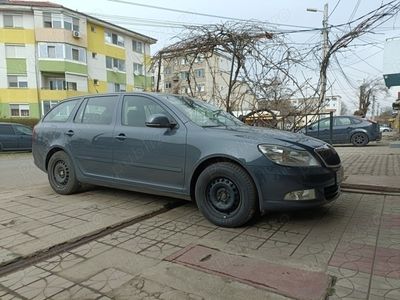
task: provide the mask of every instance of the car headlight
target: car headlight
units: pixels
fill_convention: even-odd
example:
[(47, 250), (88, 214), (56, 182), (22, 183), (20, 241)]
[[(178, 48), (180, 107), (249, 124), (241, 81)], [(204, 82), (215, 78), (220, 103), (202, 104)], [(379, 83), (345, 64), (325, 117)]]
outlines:
[(315, 166), (320, 166), (320, 164), (315, 158), (312, 154), (305, 150), (293, 149), (293, 148), (277, 145), (260, 144), (258, 147), (261, 152), (269, 159), (274, 162), (281, 165), (288, 166), (300, 167)]

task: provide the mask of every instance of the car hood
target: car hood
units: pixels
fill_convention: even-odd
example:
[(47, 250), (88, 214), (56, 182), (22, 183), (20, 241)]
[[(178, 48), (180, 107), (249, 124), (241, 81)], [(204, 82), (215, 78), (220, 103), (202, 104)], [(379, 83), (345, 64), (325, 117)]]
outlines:
[(257, 127), (245, 126), (237, 126), (235, 127), (220, 127), (208, 128), (206, 129), (215, 132), (225, 135), (230, 135), (237, 138), (241, 139), (245, 139), (251, 142), (259, 144), (264, 143), (278, 144), (282, 145), (289, 144), (293, 144), (305, 148), (313, 149), (321, 146), (327, 143), (318, 139), (307, 136), (301, 133), (295, 133), (287, 131), (281, 130)]

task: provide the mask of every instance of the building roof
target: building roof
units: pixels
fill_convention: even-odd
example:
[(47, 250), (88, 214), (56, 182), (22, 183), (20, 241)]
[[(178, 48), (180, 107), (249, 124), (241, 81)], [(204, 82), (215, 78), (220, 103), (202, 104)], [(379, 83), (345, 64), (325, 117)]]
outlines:
[(78, 11), (73, 10), (62, 5), (46, 1), (32, 1), (10, 0), (0, 0), (0, 5), (23, 6), (35, 7), (42, 8), (57, 8), (67, 10), (71, 12), (79, 14), (86, 17), (91, 22), (97, 23), (104, 24), (111, 27), (116, 30), (123, 31), (129, 35), (133, 35), (144, 40), (149, 43), (153, 44), (157, 42), (157, 40), (153, 38), (131, 30), (126, 28), (92, 16)]

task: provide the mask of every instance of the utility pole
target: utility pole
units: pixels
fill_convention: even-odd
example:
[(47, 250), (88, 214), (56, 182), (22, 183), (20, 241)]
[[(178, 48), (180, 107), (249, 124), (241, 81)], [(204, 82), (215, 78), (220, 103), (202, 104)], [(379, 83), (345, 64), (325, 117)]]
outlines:
[[(329, 49), (328, 40), (328, 3), (325, 3), (324, 7), (323, 16), (323, 23), (322, 21), (323, 29), (323, 54), (322, 59), (325, 60)], [(321, 99), (321, 103), (325, 103), (327, 82), (327, 76), (325, 71), (321, 77), (321, 90), (320, 92), (322, 96)]]
[[(328, 30), (328, 17), (329, 19), (328, 10), (328, 3), (325, 3), (323, 11), (313, 8), (307, 8), (306, 10), (309, 12), (321, 12), (323, 13), (322, 30), (323, 39), (322, 52), (322, 62), (324, 62), (326, 58), (329, 49)], [(327, 83), (327, 77), (326, 72), (320, 72), (320, 102), (321, 104), (325, 102), (326, 91)]]
[(375, 111), (376, 99), (375, 95), (373, 95), (372, 104), (372, 109), (371, 113), (372, 117), (372, 120), (375, 120)]

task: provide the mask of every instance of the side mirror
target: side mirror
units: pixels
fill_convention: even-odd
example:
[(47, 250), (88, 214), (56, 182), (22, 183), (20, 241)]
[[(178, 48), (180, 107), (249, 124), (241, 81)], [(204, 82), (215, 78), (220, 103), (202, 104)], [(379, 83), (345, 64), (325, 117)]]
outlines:
[(152, 114), (154, 115), (150, 115), (146, 121), (145, 124), (147, 127), (160, 128), (173, 128), (178, 124), (170, 122), (169, 118), (166, 116), (162, 114)]

